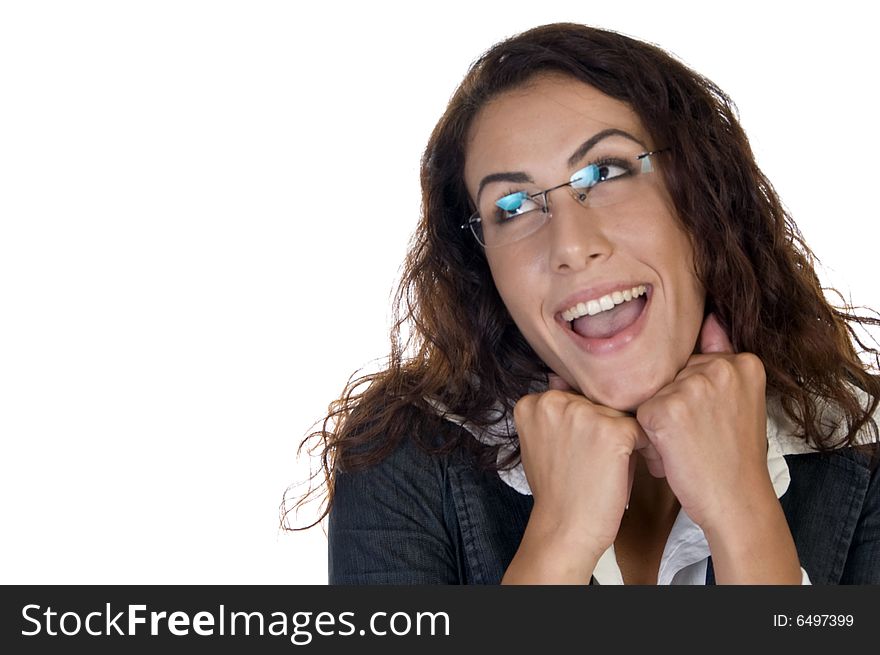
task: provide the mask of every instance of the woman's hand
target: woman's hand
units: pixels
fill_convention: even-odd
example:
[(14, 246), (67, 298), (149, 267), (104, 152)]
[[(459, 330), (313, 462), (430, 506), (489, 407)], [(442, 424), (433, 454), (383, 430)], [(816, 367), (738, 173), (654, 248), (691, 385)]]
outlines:
[(710, 314), (705, 320), (700, 335), (700, 354), (694, 354), (672, 382), (639, 407), (636, 417), (662, 459), (667, 481), (685, 511), (704, 531), (712, 554), (716, 580), (720, 584), (800, 584), (801, 574), (796, 547), (768, 473), (765, 398), (765, 374), (762, 362), (753, 354), (733, 352), (732, 344), (715, 316)]
[(757, 356), (747, 353), (736, 354), (727, 335), (714, 315), (710, 314), (705, 320), (700, 333), (700, 354), (692, 355), (673, 381), (638, 408), (636, 418), (662, 460), (664, 472), (670, 487), (689, 516), (706, 531), (727, 521), (730, 512), (760, 498), (762, 502), (769, 498), (775, 499), (766, 464), (765, 374), (762, 362)]
[(588, 582), (596, 561), (615, 540), (632, 485), (635, 466), (635, 452), (650, 445), (638, 422), (632, 416), (591, 402), (582, 395), (571, 392), (561, 379), (551, 375), (548, 392), (526, 395), (516, 405), (514, 411), (524, 469), (534, 498), (534, 505), (520, 549), (505, 576), (505, 582)]

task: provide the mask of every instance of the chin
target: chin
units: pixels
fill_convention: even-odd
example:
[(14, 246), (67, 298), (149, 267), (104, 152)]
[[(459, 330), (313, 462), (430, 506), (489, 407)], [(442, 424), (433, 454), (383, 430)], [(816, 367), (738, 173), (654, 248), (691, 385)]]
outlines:
[(641, 392), (625, 391), (627, 392), (613, 393), (608, 395), (602, 394), (597, 394), (595, 398), (585, 394), (589, 398), (594, 402), (618, 411), (631, 414), (635, 414), (639, 406), (654, 395), (654, 391), (648, 392)]
[(656, 374), (644, 374), (637, 376), (621, 376), (597, 386), (595, 383), (581, 386), (582, 394), (593, 402), (619, 411), (634, 414), (640, 405), (651, 398), (661, 389), (674, 379), (674, 375), (669, 376)]

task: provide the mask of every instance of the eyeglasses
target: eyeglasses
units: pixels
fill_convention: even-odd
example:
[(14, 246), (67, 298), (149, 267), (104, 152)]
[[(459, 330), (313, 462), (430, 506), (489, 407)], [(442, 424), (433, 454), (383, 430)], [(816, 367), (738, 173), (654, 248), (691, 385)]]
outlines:
[(510, 192), (495, 200), (488, 194), (480, 200), (480, 206), (461, 228), (470, 229), (477, 241), (485, 248), (494, 248), (510, 244), (530, 236), (543, 226), (551, 216), (548, 198), (550, 192), (567, 187), (575, 199), (584, 207), (602, 207), (622, 203), (639, 196), (654, 169), (652, 156), (670, 149), (668, 147), (638, 154), (621, 153), (603, 158), (574, 172), (567, 182), (532, 194), (522, 191)]

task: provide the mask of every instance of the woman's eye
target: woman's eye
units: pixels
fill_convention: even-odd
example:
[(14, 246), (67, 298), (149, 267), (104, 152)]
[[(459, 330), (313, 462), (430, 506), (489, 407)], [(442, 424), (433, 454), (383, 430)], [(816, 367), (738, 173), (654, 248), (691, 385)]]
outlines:
[(572, 174), (570, 178), (570, 183), (573, 188), (578, 189), (582, 189), (592, 187), (601, 179), (601, 175), (599, 167), (594, 164), (590, 164)]
[(504, 219), (509, 219), (527, 212), (538, 208), (538, 204), (534, 199), (530, 198), (526, 192), (516, 192), (505, 196), (496, 201), (495, 205), (500, 209), (499, 218)]
[(598, 165), (599, 181), (605, 181), (626, 175), (630, 173), (628, 167), (622, 165), (611, 163), (607, 163)]
[(495, 202), (496, 206), (507, 212), (514, 212), (519, 210), (527, 198), (527, 194), (524, 192), (516, 192), (502, 197)]
[(570, 178), (570, 184), (575, 189), (588, 189), (599, 183), (627, 175), (632, 171), (629, 168), (624, 162), (610, 161), (606, 160), (591, 164), (573, 173)]

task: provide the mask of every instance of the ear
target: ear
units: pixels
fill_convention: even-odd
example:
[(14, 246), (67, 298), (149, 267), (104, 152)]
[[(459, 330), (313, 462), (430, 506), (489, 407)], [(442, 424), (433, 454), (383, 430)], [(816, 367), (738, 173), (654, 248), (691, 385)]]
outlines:
[(727, 333), (718, 320), (714, 313), (710, 313), (704, 320), (699, 336), (700, 352), (704, 354), (711, 353), (734, 353), (734, 349)]

